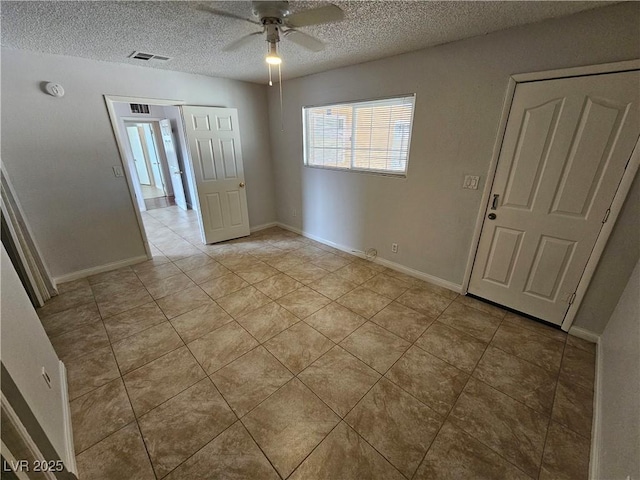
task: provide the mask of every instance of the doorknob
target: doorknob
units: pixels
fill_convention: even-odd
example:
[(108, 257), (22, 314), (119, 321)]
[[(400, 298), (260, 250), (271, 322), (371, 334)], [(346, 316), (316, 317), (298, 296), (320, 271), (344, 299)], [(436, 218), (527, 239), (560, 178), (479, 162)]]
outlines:
[(240, 188), (244, 188), (245, 186), (245, 182), (240, 182), (239, 186)]
[(493, 220), (495, 220), (497, 217), (495, 213), (491, 213), (488, 215), (488, 219)]

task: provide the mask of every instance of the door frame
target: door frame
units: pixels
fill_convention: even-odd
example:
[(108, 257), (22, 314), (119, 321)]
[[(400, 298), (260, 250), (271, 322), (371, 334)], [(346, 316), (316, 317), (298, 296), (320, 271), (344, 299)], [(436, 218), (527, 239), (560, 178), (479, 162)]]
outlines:
[(147, 257), (150, 261), (153, 258), (151, 250), (136, 197), (134, 186), (133, 178), (129, 168), (129, 163), (126, 159), (125, 149), (119, 134), (115, 104), (116, 102), (129, 103), (144, 104), (160, 106), (177, 106), (186, 105), (186, 102), (181, 100), (155, 99), (151, 98), (110, 95), (103, 95), (119, 155), (130, 197)]
[[(521, 83), (609, 73), (618, 73), (627, 71), (640, 70), (640, 59), (603, 64), (510, 75), (509, 79), (490, 163), (477, 217), (462, 285), (462, 295), (467, 293), (484, 223), (489, 205), (489, 201), (501, 151), (507, 124), (517, 85)], [(576, 314), (584, 297), (606, 244), (640, 165), (640, 137), (633, 151), (628, 165), (614, 197), (608, 221), (604, 223), (577, 287), (574, 300), (570, 305), (561, 325), (562, 330), (568, 331), (572, 325)]]

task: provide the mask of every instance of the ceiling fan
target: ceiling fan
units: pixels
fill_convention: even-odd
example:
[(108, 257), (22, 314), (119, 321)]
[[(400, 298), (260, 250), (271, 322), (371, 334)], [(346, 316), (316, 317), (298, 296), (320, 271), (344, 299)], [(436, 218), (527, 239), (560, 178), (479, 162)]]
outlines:
[(226, 45), (222, 50), (228, 52), (237, 50), (252, 41), (254, 36), (265, 34), (268, 45), (268, 50), (266, 61), (271, 65), (279, 65), (282, 61), (277, 52), (277, 45), (280, 40), (280, 33), (292, 42), (304, 48), (314, 52), (318, 52), (324, 49), (324, 42), (297, 29), (301, 27), (337, 22), (344, 18), (344, 12), (337, 6), (332, 4), (293, 13), (289, 12), (289, 1), (252, 1), (252, 8), (253, 18), (248, 18), (214, 8), (206, 4), (200, 4), (195, 8), (220, 16), (245, 21), (262, 27), (262, 29), (244, 36)]

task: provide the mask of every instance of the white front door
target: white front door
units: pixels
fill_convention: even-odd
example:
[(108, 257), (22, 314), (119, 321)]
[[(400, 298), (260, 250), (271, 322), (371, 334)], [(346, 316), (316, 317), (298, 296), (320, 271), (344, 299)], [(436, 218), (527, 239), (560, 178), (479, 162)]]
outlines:
[(170, 120), (164, 119), (159, 122), (165, 156), (167, 161), (171, 183), (173, 189), (174, 199), (177, 206), (184, 210), (187, 210), (186, 200), (182, 180), (183, 171), (180, 168), (171, 127)]
[(597, 238), (640, 132), (640, 71), (626, 72), (523, 83), (517, 85), (506, 129), (493, 186), (469, 285), (470, 293), (558, 325), (562, 323)]
[(184, 106), (181, 107), (199, 206), (198, 211), (204, 243), (213, 243), (249, 235), (249, 224), (237, 110), (230, 108)]

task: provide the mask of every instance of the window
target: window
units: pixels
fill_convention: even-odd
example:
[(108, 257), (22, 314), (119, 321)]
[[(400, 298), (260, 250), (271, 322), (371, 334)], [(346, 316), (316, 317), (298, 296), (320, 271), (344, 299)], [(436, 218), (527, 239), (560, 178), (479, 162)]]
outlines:
[(415, 95), (394, 98), (303, 108), (304, 136), (304, 161), (306, 166), (372, 172), (397, 175), (406, 175), (407, 169)]

